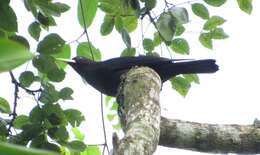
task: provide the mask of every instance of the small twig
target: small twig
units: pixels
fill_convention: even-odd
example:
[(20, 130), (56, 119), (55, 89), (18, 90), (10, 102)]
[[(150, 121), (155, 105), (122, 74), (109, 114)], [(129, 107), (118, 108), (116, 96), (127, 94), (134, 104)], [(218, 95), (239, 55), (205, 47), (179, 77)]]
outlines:
[(105, 146), (107, 144), (103, 143), (101, 144), (85, 144), (88, 146)]
[[(156, 24), (152, 16), (151, 15), (151, 14), (148, 10), (146, 13), (146, 16), (147, 14), (151, 22), (154, 26), (158, 33), (160, 37), (160, 38), (164, 40), (163, 36), (161, 34), (158, 29)], [(171, 51), (168, 51), (171, 58), (172, 58), (172, 56), (170, 52)], [(167, 46), (166, 45), (166, 47), (167, 47)]]
[[(85, 34), (88, 42), (89, 42), (89, 48), (91, 55), (93, 61), (95, 61), (93, 50), (90, 44), (90, 39), (87, 29), (86, 21), (85, 20), (84, 11), (82, 1), (83, 0), (79, 0), (80, 7), (82, 15), (81, 13), (81, 15), (83, 19), (84, 33), (82, 34)], [(107, 138), (104, 119), (103, 113), (104, 114), (103, 102), (102, 93), (101, 94), (101, 114), (103, 129), (104, 138), (105, 142), (103, 146), (104, 146), (103, 153), (104, 154), (105, 147), (107, 150), (108, 154), (110, 153), (109, 150), (107, 143)]]
[(94, 57), (94, 56), (92, 48), (90, 44), (90, 39), (88, 34), (87, 27), (85, 19), (83, 6), (82, 1), (83, 0), (81, 0), (79, 1), (80, 5), (81, 13), (83, 14), (81, 14), (83, 19), (84, 33), (86, 36), (89, 43), (89, 48), (93, 62), (94, 60), (95, 62)]
[(18, 83), (15, 78), (12, 72), (11, 71), (9, 72), (11, 77), (11, 82), (15, 85), (14, 96), (14, 103), (13, 110), (11, 114), (8, 116), (12, 116), (12, 117), (9, 123), (8, 130), (8, 131), (11, 136), (12, 132), (11, 134), (11, 129), (13, 125), (13, 123), (17, 115), (16, 111), (17, 105), (17, 101), (19, 97), (18, 98), (19, 87), (17, 83)]
[(43, 91), (42, 90), (42, 88), (37, 89), (35, 90), (31, 90), (27, 88), (26, 88), (19, 83), (14, 76), (14, 75), (11, 70), (9, 73), (11, 77), (11, 82), (15, 85), (14, 96), (14, 104), (12, 113), (9, 115), (12, 116), (12, 117), (9, 123), (8, 131), (11, 135), (11, 129), (13, 125), (13, 123), (17, 115), (16, 110), (19, 97), (18, 95), (19, 89), (20, 88), (21, 88), (27, 92), (29, 94), (33, 95), (35, 98), (35, 93)]
[(85, 30), (81, 35), (74, 40), (68, 42), (68, 44), (71, 44), (75, 42), (79, 42), (77, 41), (85, 34)]
[(107, 136), (105, 127), (104, 114), (103, 100), (102, 93), (100, 93), (101, 97), (101, 115), (103, 128), (103, 132), (105, 143), (104, 144), (103, 155), (104, 153), (105, 147), (107, 149), (108, 155), (110, 153), (109, 149), (107, 143), (108, 145), (107, 140)]
[(190, 0), (188, 1), (183, 2), (173, 5), (175, 6), (184, 5), (185, 4), (189, 4), (193, 3), (197, 1), (203, 1), (201, 0)]
[(103, 146), (102, 155), (104, 155), (106, 146), (105, 145)]
[(168, 10), (171, 6), (174, 6), (174, 4), (170, 3), (166, 0), (164, 0), (165, 4), (164, 12), (165, 11), (167, 7)]

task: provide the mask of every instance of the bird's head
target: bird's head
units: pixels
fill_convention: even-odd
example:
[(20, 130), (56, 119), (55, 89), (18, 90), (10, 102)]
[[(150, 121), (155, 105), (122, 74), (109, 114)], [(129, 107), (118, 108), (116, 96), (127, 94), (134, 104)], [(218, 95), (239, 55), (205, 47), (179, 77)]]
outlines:
[[(94, 61), (85, 57), (79, 56), (77, 56), (71, 59), (74, 60), (74, 63), (81, 64), (85, 64), (85, 65), (89, 64), (93, 64), (94, 62)], [(68, 62), (69, 64), (71, 63), (69, 62)]]
[(81, 56), (77, 56), (73, 58), (72, 57), (72, 61), (68, 61), (65, 63), (67, 63), (78, 72), (81, 72), (82, 68), (83, 68), (87, 69), (91, 64), (95, 64), (96, 62), (91, 60), (91, 59), (86, 58)]

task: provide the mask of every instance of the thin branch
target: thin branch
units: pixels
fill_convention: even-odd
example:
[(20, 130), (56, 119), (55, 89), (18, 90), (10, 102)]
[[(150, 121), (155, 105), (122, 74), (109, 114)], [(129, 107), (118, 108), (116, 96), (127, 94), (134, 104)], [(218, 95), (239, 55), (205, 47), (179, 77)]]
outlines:
[(104, 144), (104, 148), (103, 153), (106, 147), (108, 154), (110, 153), (109, 150), (108, 146), (107, 143), (108, 145), (107, 140), (107, 136), (105, 127), (104, 114), (103, 100), (102, 93), (100, 93), (101, 95), (101, 116), (102, 120), (103, 132), (105, 143)]
[(176, 4), (173, 6), (178, 6), (186, 4), (190, 4), (198, 1), (203, 1), (201, 0), (189, 0), (191, 1), (187, 1)]
[[(148, 11), (144, 14), (148, 15), (149, 18), (151, 22), (154, 26), (158, 33), (161, 39), (163, 39), (163, 37), (159, 31), (155, 22), (152, 16), (151, 17), (151, 13)], [(170, 57), (171, 59), (172, 57), (171, 52), (168, 50)], [(167, 47), (167, 46), (166, 45), (166, 47)]]
[[(95, 62), (95, 60), (92, 48), (90, 45), (90, 38), (88, 34), (87, 27), (84, 15), (84, 11), (83, 7), (82, 0), (78, 1), (80, 2), (80, 7), (82, 14), (81, 14), (83, 19), (84, 33), (82, 34), (85, 34), (87, 38), (87, 40), (89, 43), (89, 47), (93, 62), (94, 60)], [(103, 131), (105, 143), (104, 146), (107, 150), (107, 151), (109, 155), (109, 149), (107, 143), (107, 139), (105, 127), (104, 116), (103, 117), (104, 112), (103, 103), (102, 92), (101, 94), (101, 115), (102, 119)], [(103, 153), (104, 155), (104, 151), (103, 149)]]
[(94, 57), (92, 47), (90, 45), (90, 40), (87, 29), (86, 21), (85, 20), (83, 7), (82, 0), (78, 1), (80, 2), (81, 11), (82, 15), (81, 13), (82, 16), (84, 29), (84, 33), (86, 34), (87, 39), (89, 43), (89, 47), (93, 61), (94, 59)]
[(10, 135), (12, 134), (11, 129), (13, 125), (13, 123), (17, 115), (16, 111), (18, 98), (19, 98), (18, 96), (19, 88), (18, 83), (15, 78), (12, 72), (10, 71), (9, 73), (11, 77), (11, 81), (14, 85), (15, 86), (14, 95), (14, 101), (13, 110), (11, 114), (9, 115), (12, 116), (12, 117), (9, 123), (8, 130), (8, 131)]
[(85, 34), (85, 30), (80, 36), (73, 40), (68, 42), (68, 44), (71, 44), (75, 42), (79, 42), (77, 41)]

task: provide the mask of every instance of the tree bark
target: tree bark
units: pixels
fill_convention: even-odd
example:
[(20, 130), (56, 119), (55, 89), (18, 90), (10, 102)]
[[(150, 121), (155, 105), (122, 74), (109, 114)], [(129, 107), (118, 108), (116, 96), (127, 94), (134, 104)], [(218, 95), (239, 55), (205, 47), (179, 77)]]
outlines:
[(119, 116), (121, 120), (122, 128), (125, 134), (125, 137), (119, 141), (116, 136), (114, 136), (113, 143), (114, 146), (113, 155), (150, 155), (155, 151), (158, 144), (167, 147), (179, 148), (201, 152), (220, 153), (230, 153), (251, 154), (260, 153), (260, 126), (258, 122), (253, 125), (237, 125), (233, 124), (229, 125), (214, 124), (198, 123), (164, 118), (160, 116), (159, 96), (161, 88), (161, 80), (157, 73), (148, 67), (132, 68), (129, 72), (122, 77), (122, 81), (117, 99), (119, 106)]
[(169, 119), (161, 117), (161, 129), (159, 145), (176, 148), (180, 148), (184, 149), (197, 151), (201, 152), (222, 153), (227, 153), (250, 154), (255, 154), (260, 152), (260, 129), (258, 124), (250, 125), (240, 125), (232, 124), (228, 125), (218, 124), (211, 124), (190, 122), (178, 120)]
[(113, 155), (151, 155), (155, 151), (159, 141), (160, 127), (160, 113), (159, 96), (161, 88), (161, 81), (159, 75), (151, 69), (146, 67), (142, 67), (138, 68), (134, 68), (129, 71), (123, 79), (122, 85), (120, 86), (119, 91), (120, 93), (117, 98), (119, 105), (119, 113), (123, 130), (126, 136), (116, 145), (114, 141), (114, 148)]

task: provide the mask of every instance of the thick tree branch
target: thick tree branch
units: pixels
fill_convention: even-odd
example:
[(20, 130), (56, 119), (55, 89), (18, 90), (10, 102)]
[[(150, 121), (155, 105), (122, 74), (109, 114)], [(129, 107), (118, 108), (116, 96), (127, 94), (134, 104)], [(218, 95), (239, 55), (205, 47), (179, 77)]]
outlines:
[[(258, 124), (250, 125), (237, 125), (233, 124), (229, 125), (214, 124), (198, 123), (164, 118), (160, 116), (159, 94), (161, 86), (161, 82), (159, 77), (153, 70), (145, 67), (131, 69), (122, 79), (122, 84), (119, 90), (119, 94), (117, 98), (119, 105), (119, 113), (125, 137), (119, 141), (115, 135), (114, 138), (114, 155), (123, 154), (135, 155), (144, 154), (152, 154), (155, 150), (159, 139), (159, 145), (170, 147), (187, 149), (201, 152), (222, 153), (231, 153), (254, 154), (260, 152), (260, 128)], [(159, 137), (159, 131), (160, 133), (160, 140)]]
[(147, 155), (151, 154), (155, 151), (158, 144), (159, 139), (160, 127), (160, 113), (159, 96), (161, 88), (161, 81), (159, 75), (151, 69), (146, 67), (142, 67), (136, 68), (130, 70), (125, 77), (120, 88), (120, 93), (117, 98), (119, 105), (119, 112), (121, 115), (121, 119), (123, 130), (125, 133), (125, 137), (116, 144), (114, 143), (114, 152), (112, 152), (116, 155), (121, 155), (125, 154), (130, 155)]
[(192, 150), (201, 152), (222, 153), (227, 153), (250, 154), (255, 154), (260, 152), (260, 129), (255, 125), (234, 125), (236, 124), (229, 125), (211, 124), (190, 122), (178, 120), (168, 119), (161, 117), (161, 125), (160, 129), (161, 129), (159, 145), (176, 148), (180, 148)]

